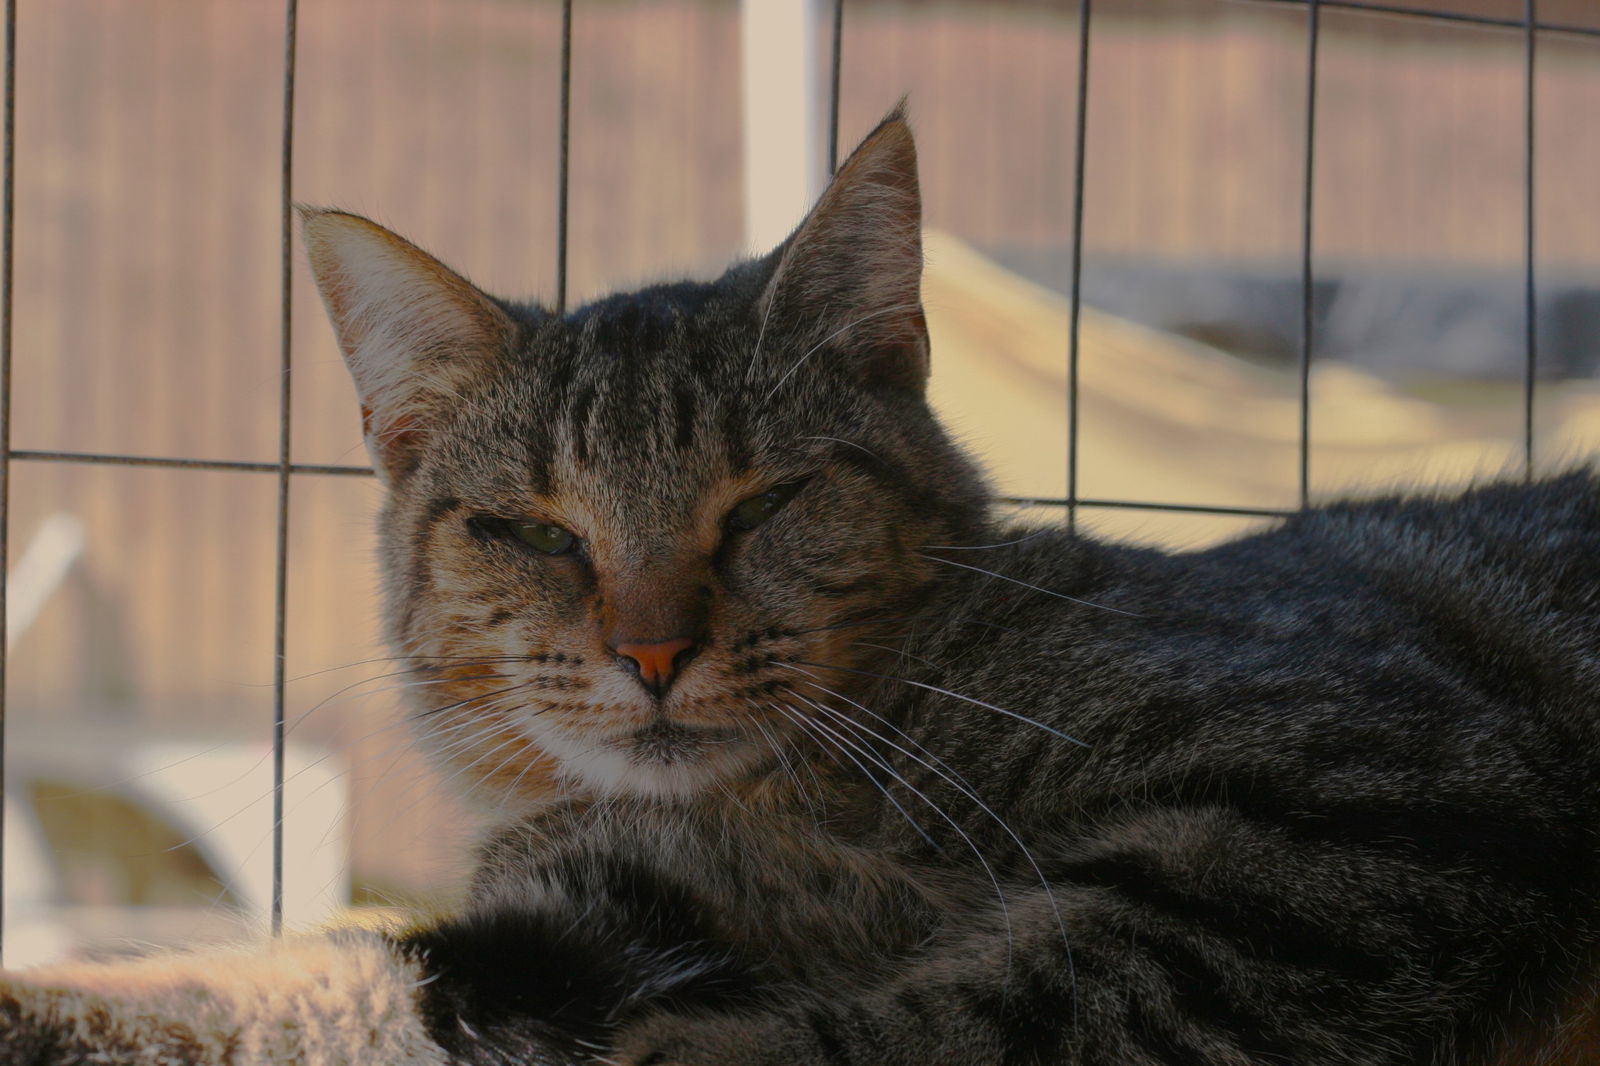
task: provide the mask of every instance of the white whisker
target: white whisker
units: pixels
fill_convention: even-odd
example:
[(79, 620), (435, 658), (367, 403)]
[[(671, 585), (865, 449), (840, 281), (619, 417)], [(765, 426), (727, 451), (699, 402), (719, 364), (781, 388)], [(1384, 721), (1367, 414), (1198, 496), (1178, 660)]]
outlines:
[[(841, 743), (846, 744), (887, 773), (925, 804), (957, 833), (976, 857), (992, 884), (1006, 927), (1009, 960), (1013, 948), (1010, 912), (1004, 891), (991, 865), (968, 833), (938, 804), (891, 767), (886, 760), (863, 745), (854, 742), (819, 720), (811, 718), (809, 723), (825, 731)], [(863, 771), (933, 848), (943, 850), (906, 812), (885, 786), (878, 782), (863, 766)], [(790, 689), (790, 693), (810, 706), (823, 710), (820, 706)]]
[[(835, 739), (834, 744), (837, 750), (859, 769), (862, 773), (887, 799), (926, 843), (936, 850), (942, 850), (932, 837), (870, 771)], [(792, 706), (781, 704), (768, 705), (789, 717), (803, 728), (822, 729), (835, 736), (834, 731), (815, 719), (804, 715)]]
[(1028, 533), (1018, 538), (1006, 541), (979, 545), (923, 545), (925, 550), (987, 550), (1018, 545), (1025, 543), (1047, 534), (1059, 532), (1050, 528), (1042, 528)]
[(823, 435), (809, 435), (798, 438), (805, 440), (826, 440), (850, 447), (862, 452), (878, 462), (888, 466), (887, 462), (874, 452), (857, 443), (840, 438)]
[(1080, 605), (1135, 618), (1146, 617), (1139, 613), (1095, 603), (1065, 594), (987, 569), (923, 553), (920, 557), (933, 561), (987, 575), (991, 577), (1027, 588), (1034, 591)]
[(914, 303), (903, 303), (879, 309), (857, 318), (829, 334), (802, 354), (763, 398), (762, 404), (769, 402), (774, 394), (782, 387), (807, 359), (832, 340), (863, 322), (883, 315), (917, 309), (918, 305)]
[(1071, 951), (1064, 923), (1053, 888), (1033, 853), (1008, 822), (990, 807), (963, 776), (892, 722), (861, 704), (812, 680), (806, 683), (842, 700), (872, 717), (899, 735), (925, 755), (926, 760), (836, 709), (810, 700), (796, 692), (792, 694), (851, 728), (861, 731), (907, 756), (955, 787), (996, 824), (1016, 845), (1034, 872), (1048, 900), (1070, 962)]
[(758, 336), (747, 366), (745, 384), (749, 385), (753, 379), (758, 362), (759, 355), (773, 308), (777, 301), (775, 297), (784, 275), (784, 269), (788, 261), (786, 257), (780, 261), (768, 286), (767, 303), (758, 332)]
[(794, 663), (774, 662), (775, 666), (793, 668), (797, 665), (854, 674), (902, 683), (946, 696), (1008, 716), (1080, 747), (1089, 748), (1088, 744), (1041, 722), (1009, 709), (930, 684), (898, 676), (853, 668), (794, 659)]

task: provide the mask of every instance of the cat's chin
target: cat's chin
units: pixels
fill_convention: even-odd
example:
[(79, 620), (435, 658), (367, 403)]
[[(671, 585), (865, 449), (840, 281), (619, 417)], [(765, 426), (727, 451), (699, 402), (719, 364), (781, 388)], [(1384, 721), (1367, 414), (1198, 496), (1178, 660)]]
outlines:
[(769, 752), (764, 745), (734, 729), (688, 725), (667, 720), (654, 720), (642, 727), (613, 736), (597, 744), (564, 736), (555, 730), (539, 739), (547, 752), (558, 760), (563, 776), (577, 784), (607, 795), (633, 795), (664, 799), (687, 798), (718, 784), (744, 776), (764, 763)]

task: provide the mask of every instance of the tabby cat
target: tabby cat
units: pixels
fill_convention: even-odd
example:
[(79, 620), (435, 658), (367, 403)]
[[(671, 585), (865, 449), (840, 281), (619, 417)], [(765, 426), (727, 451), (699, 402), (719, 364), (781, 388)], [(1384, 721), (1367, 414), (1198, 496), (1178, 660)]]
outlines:
[(982, 476), (939, 427), (923, 397), (930, 356), (920, 299), (920, 206), (913, 139), (898, 109), (851, 155), (808, 218), (777, 250), (708, 282), (655, 286), (560, 315), (490, 297), (402, 238), (350, 213), (304, 211), (310, 262), (362, 399), (367, 443), (389, 494), (380, 522), (389, 642), (411, 674), (410, 708), (437, 761), (495, 818), (461, 913), (386, 934), (350, 931), (283, 943), (264, 954), (179, 956), (14, 975), (4, 987), (4, 1062), (838, 1066), (1114, 1064), (1464, 1064), (1600, 1060), (1587, 1026), (1600, 946), (1600, 488), (1592, 474), (1312, 509), (1265, 533), (1199, 553), (1172, 555), (1000, 524)]

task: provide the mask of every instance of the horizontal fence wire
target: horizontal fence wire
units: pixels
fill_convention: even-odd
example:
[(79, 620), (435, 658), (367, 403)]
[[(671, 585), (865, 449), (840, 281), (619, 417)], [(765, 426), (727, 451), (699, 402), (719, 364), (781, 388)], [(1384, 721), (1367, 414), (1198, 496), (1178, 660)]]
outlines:
[[(276, 474), (281, 469), (277, 463), (146, 456), (83, 452), (16, 450), (10, 454), (13, 461), (103, 465), (248, 473)], [(1097, 498), (1079, 498), (1072, 500), (1062, 497), (1032, 496), (1002, 496), (1000, 502), (1010, 504), (1067, 508), (1073, 505), (1096, 508), (1118, 508), (1227, 515), (1285, 516), (1296, 512), (1292, 509), (1252, 508)], [(374, 473), (371, 468), (363, 466), (293, 463), (288, 467), (291, 475), (371, 477)]]
[(1238, 0), (1243, 3), (1271, 6), (1309, 7), (1315, 5), (1324, 9), (1397, 16), (1433, 21), (1472, 25), (1595, 38), (1600, 38), (1600, 26), (1586, 26), (1579, 24), (1535, 21), (1530, 17), (1493, 16), (1411, 7), (1403, 4), (1369, 3), (1362, 0)]
[[(9, 453), (13, 461), (90, 464), (250, 473), (279, 473), (285, 466), (276, 462), (230, 460), (69, 451), (18, 449)], [(288, 463), (288, 473), (296, 475), (373, 476), (372, 468), (364, 466), (328, 464)]]
[(999, 502), (1010, 505), (1048, 507), (1118, 509), (1226, 516), (1265, 517), (1289, 517), (1299, 512), (1295, 509), (1242, 507), (1222, 505), (1187, 504), (1158, 501), (1142, 501), (1080, 497), (1073, 500), (1057, 497), (1001, 496)]

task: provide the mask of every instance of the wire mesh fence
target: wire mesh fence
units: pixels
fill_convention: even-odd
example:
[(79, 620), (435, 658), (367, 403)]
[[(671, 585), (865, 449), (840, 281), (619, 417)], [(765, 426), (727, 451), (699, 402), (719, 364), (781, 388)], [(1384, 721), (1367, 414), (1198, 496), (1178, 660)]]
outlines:
[[(1070, 215), (1066, 350), (1056, 356), (1065, 362), (1065, 480), (1059, 494), (1010, 495), (1011, 503), (1053, 509), (1075, 524), (1081, 512), (1122, 510), (1262, 518), (1286, 515), (1313, 502), (1313, 368), (1316, 364), (1319, 263), (1315, 224), (1319, 178), (1320, 64), (1325, 14), (1336, 11), (1521, 33), (1522, 46), (1522, 242), (1521, 467), (1530, 476), (1536, 466), (1540, 279), (1537, 238), (1538, 143), (1536, 139), (1539, 44), (1553, 37), (1600, 40), (1600, 27), (1539, 19), (1534, 0), (1521, 0), (1521, 17), (1351, 0), (1240, 0), (1260, 7), (1299, 10), (1304, 57), (1299, 178), (1298, 252), (1297, 459), (1295, 505), (1265, 506), (1119, 497), (1083, 491), (1081, 348), (1084, 308), (1085, 213), (1095, 207), (1086, 169), (1095, 149), (1091, 72), (1099, 61), (1097, 17), (1108, 0), (1082, 0), (1076, 7), (1076, 54), (1060, 57), (1073, 67), (1074, 101), (1068, 128), (1051, 131), (1071, 144), (1070, 184), (1060, 191)], [(29, 101), (17, 98), (18, 3), (7, 0), (5, 8), (4, 141), (3, 199), (0, 203), (0, 527), (0, 572), (7, 571), (13, 473), (21, 464), (59, 464), (271, 475), (275, 479), (270, 731), (273, 778), (271, 930), (283, 925), (286, 732), (289, 727), (286, 669), (293, 567), (291, 505), (301, 479), (363, 477), (371, 472), (361, 464), (297, 461), (293, 416), (297, 404), (293, 306), (297, 31), (302, 12), (296, 0), (284, 0), (281, 87), (279, 341), (275, 461), (189, 455), (132, 454), (120, 451), (13, 447), (13, 361), (48, 359), (49, 352), (13, 349), (13, 234), (19, 209), (15, 195), (16, 115)], [(587, 58), (573, 47), (573, 0), (560, 3), (556, 198), (547, 209), (554, 215), (554, 307), (563, 311), (569, 303), (569, 237), (571, 152), (584, 130), (573, 126), (573, 67)], [(840, 101), (850, 90), (845, 63), (852, 50), (852, 8), (842, 0), (831, 0), (823, 16), (827, 26), (827, 158), (832, 169), (840, 154)], [(0, 746), (5, 743), (7, 672), (4, 592), (0, 590)], [(0, 748), (0, 793), (4, 793), (5, 752)]]

